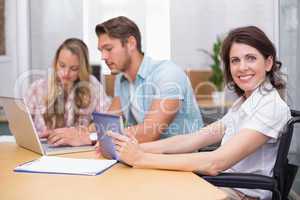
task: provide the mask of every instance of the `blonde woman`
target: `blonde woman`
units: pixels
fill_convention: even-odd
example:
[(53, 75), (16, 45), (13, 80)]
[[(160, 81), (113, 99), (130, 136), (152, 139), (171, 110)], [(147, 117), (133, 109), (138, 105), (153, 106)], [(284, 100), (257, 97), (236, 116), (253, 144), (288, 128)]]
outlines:
[(41, 79), (34, 82), (29, 89), (26, 95), (25, 99), (33, 118), (34, 123), (40, 137), (44, 137), (48, 138), (48, 143), (57, 146), (65, 145), (78, 146), (93, 143), (89, 138), (89, 127), (91, 124), (91, 113), (94, 111), (105, 112), (110, 105), (110, 101), (106, 94), (104, 89), (100, 82), (95, 77), (91, 75), (91, 68), (89, 64), (88, 53), (88, 49), (86, 45), (82, 40), (74, 38), (69, 38), (62, 43), (57, 50), (54, 58), (53, 67), (51, 74), (47, 79)]

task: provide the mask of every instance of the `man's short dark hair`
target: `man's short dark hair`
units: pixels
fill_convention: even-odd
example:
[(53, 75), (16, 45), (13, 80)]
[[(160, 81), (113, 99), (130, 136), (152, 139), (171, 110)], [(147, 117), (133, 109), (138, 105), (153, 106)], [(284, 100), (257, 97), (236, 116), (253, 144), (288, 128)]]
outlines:
[(96, 25), (95, 31), (98, 37), (102, 34), (106, 34), (110, 37), (120, 39), (123, 45), (127, 42), (129, 37), (132, 36), (136, 39), (137, 45), (137, 50), (141, 53), (143, 53), (141, 49), (141, 36), (140, 31), (136, 24), (131, 20), (128, 18), (123, 16), (119, 16), (108, 20), (100, 24)]

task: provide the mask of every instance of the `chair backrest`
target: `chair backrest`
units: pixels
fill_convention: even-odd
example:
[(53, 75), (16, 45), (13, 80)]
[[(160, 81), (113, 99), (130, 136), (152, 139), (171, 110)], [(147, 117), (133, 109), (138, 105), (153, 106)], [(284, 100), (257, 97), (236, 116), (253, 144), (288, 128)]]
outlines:
[(297, 171), (297, 167), (289, 163), (288, 158), (288, 154), (293, 134), (294, 126), (295, 123), (299, 123), (300, 121), (300, 111), (291, 110), (292, 117), (287, 123), (283, 129), (282, 135), (280, 140), (278, 152), (275, 165), (274, 168), (274, 177), (278, 182), (278, 188), (283, 198), (281, 199), (285, 199), (287, 196), (291, 187)]

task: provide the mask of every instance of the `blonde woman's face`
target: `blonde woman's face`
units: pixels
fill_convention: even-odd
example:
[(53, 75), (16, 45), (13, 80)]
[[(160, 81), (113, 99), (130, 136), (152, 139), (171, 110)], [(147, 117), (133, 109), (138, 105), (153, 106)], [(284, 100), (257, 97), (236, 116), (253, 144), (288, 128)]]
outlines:
[(78, 56), (74, 54), (70, 51), (67, 49), (62, 49), (59, 54), (56, 65), (56, 69), (59, 79), (64, 87), (69, 87), (73, 85), (74, 81), (76, 81), (77, 80), (79, 76), (80, 64)]

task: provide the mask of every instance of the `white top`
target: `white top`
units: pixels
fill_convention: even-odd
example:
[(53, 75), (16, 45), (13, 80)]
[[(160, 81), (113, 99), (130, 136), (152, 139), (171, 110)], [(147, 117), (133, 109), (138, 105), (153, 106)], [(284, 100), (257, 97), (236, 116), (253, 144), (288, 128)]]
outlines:
[[(251, 129), (259, 132), (271, 138), (265, 144), (255, 152), (239, 162), (225, 172), (250, 173), (260, 174), (268, 176), (273, 176), (273, 169), (275, 164), (277, 152), (279, 144), (280, 131), (286, 123), (291, 117), (290, 110), (286, 103), (280, 97), (276, 89), (269, 89), (273, 87), (269, 84), (266, 84), (268, 91), (258, 87), (246, 100), (244, 97), (239, 98), (225, 116), (221, 120), (226, 127), (226, 130), (221, 145), (225, 144), (230, 138), (237, 134), (239, 134), (242, 129)], [(248, 196), (257, 197), (261, 199), (271, 199), (272, 195), (271, 192), (265, 190), (241, 189), (235, 188)]]

